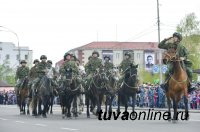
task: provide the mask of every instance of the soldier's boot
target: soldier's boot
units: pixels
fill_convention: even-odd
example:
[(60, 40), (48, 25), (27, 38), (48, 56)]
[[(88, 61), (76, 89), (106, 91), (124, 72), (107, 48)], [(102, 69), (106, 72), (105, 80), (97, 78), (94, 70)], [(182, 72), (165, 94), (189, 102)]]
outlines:
[(168, 92), (168, 86), (169, 88), (168, 82), (170, 78), (169, 74), (166, 74), (166, 78), (164, 83), (159, 86), (163, 89), (163, 90), (165, 93)]

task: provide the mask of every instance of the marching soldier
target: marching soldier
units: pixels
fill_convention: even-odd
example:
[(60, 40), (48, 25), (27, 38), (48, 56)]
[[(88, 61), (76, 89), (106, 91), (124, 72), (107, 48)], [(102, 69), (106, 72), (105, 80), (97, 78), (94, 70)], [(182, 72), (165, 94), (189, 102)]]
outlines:
[(23, 82), (26, 77), (28, 76), (29, 72), (29, 68), (25, 65), (28, 63), (24, 60), (23, 60), (20, 62), (21, 66), (17, 68), (15, 80), (17, 80), (17, 83), (15, 89), (17, 97), (18, 95), (19, 97), (19, 89), (23, 88), (22, 87)]
[[(186, 48), (181, 44), (182, 36), (180, 33), (175, 32), (172, 37), (170, 37), (161, 41), (158, 46), (158, 48), (165, 49), (167, 50), (172, 48), (177, 50), (178, 56), (179, 56), (181, 60), (183, 60), (184, 63), (186, 67), (186, 71), (189, 79), (190, 81), (191, 82), (192, 82), (192, 63), (188, 58), (188, 52)], [(168, 82), (170, 78), (169, 74), (172, 74), (173, 73), (173, 69), (172, 64), (168, 64), (169, 69), (168, 70), (165, 75), (166, 75), (166, 80), (164, 85), (162, 85), (163, 90), (166, 91), (167, 91), (168, 87)], [(188, 87), (188, 91), (189, 93), (195, 89), (191, 88), (191, 83), (190, 86)]]

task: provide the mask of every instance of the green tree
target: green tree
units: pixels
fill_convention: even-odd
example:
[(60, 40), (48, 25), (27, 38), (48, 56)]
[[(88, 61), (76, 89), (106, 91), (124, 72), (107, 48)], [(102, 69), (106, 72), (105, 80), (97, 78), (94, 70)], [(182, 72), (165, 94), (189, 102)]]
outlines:
[(13, 69), (9, 67), (9, 62), (8, 61), (4, 61), (4, 63), (0, 65), (0, 80), (4, 80), (8, 82), (10, 85), (14, 85), (15, 83), (15, 79), (14, 70)]
[[(196, 69), (200, 68), (199, 61), (200, 63), (200, 56), (199, 52), (200, 46), (200, 21), (198, 21), (196, 16), (195, 13), (189, 13), (191, 14), (187, 14), (180, 22), (177, 26), (176, 30), (182, 34), (183, 35), (183, 39), (182, 42), (184, 46), (188, 49), (189, 53), (190, 54), (188, 58), (192, 61), (193, 64), (192, 69)], [(193, 78), (195, 80), (197, 79), (197, 75), (196, 74), (192, 74), (194, 75)]]
[(145, 83), (150, 82), (151, 83), (155, 83), (155, 81), (159, 80), (159, 74), (154, 74), (151, 72), (147, 71), (143, 68), (142, 68), (140, 69), (139, 70), (139, 79), (141, 83)]

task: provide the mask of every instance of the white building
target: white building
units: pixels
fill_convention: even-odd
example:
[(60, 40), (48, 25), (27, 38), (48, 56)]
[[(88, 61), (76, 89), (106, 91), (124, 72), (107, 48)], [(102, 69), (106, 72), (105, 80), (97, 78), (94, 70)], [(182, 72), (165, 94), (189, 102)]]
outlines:
[(30, 66), (32, 65), (32, 55), (33, 51), (28, 48), (30, 47), (19, 47), (19, 49), (11, 42), (0, 42), (0, 64), (3, 64), (6, 60), (9, 64), (9, 67), (15, 69), (16, 69), (17, 66), (19, 66), (19, 52), (20, 54), (20, 58), (21, 60), (25, 60), (27, 61), (27, 65)]

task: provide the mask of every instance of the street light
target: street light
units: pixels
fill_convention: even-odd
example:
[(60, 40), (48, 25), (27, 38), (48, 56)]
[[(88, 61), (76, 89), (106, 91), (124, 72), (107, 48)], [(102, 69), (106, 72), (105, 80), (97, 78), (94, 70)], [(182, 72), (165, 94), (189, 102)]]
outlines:
[(0, 30), (0, 31), (4, 31), (13, 33), (16, 37), (18, 42), (17, 43), (18, 47), (19, 59), (19, 63), (20, 65), (21, 56), (19, 44), (19, 38), (17, 34), (17, 33), (10, 29), (4, 26), (0, 26), (0, 28), (3, 28), (7, 30)]

